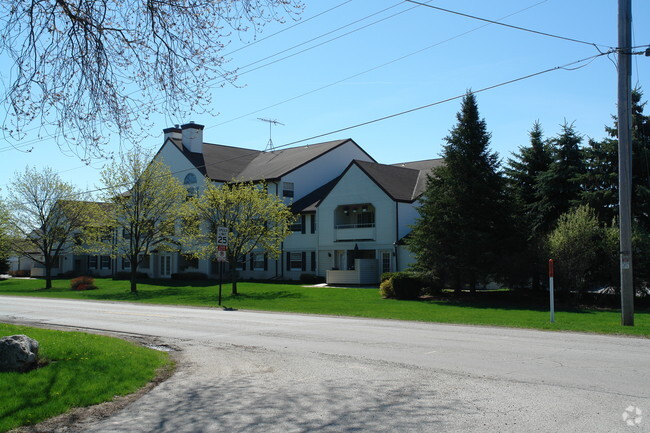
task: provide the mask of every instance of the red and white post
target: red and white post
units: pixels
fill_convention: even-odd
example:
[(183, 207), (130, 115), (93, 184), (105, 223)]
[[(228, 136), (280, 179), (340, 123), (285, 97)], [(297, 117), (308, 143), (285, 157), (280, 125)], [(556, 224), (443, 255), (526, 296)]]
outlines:
[(549, 285), (550, 307), (550, 322), (553, 323), (555, 322), (554, 315), (555, 311), (554, 306), (554, 263), (553, 259), (549, 259)]

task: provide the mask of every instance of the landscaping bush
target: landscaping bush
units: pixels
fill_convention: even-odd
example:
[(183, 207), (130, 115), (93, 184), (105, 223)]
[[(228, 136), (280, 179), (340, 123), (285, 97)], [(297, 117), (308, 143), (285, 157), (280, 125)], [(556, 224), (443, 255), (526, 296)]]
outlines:
[(204, 273), (200, 272), (182, 272), (180, 273), (175, 273), (171, 274), (171, 279), (176, 280), (182, 280), (186, 281), (195, 280), (206, 280), (208, 279), (208, 275)]
[(300, 275), (300, 282), (303, 284), (317, 284), (325, 282), (325, 278), (312, 274), (304, 273)]
[(395, 293), (393, 288), (393, 284), (392, 277), (390, 277), (386, 279), (383, 279), (382, 280), (380, 284), (380, 295), (384, 298), (393, 298), (395, 297)]
[(398, 273), (399, 272), (384, 272), (386, 273), (382, 273), (380, 279), (380, 283), (388, 280)]
[(30, 277), (31, 275), (31, 271), (29, 270), (16, 270), (12, 271), (9, 271), (8, 274), (14, 277)]
[(94, 278), (87, 276), (81, 276), (76, 278), (75, 278), (70, 281), (71, 289), (77, 291), (90, 290), (99, 289), (94, 283)]
[[(131, 272), (129, 271), (118, 271), (113, 278), (113, 280), (130, 280), (131, 276)], [(148, 274), (144, 272), (137, 272), (136, 275), (136, 279), (145, 279), (150, 278)]]
[(414, 274), (403, 272), (396, 273), (391, 279), (395, 296), (398, 299), (410, 300), (419, 298), (422, 285), (421, 280)]

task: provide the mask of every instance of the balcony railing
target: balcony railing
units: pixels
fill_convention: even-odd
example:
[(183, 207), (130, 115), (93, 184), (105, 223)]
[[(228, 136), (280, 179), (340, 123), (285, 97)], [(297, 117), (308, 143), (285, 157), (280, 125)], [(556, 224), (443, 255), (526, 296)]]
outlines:
[(341, 224), (335, 225), (335, 240), (338, 241), (361, 240), (374, 240), (376, 231), (374, 223), (362, 223), (360, 224)]
[(336, 230), (337, 229), (346, 229), (365, 228), (373, 228), (375, 227), (375, 223), (359, 223), (357, 224), (339, 224), (335, 225)]

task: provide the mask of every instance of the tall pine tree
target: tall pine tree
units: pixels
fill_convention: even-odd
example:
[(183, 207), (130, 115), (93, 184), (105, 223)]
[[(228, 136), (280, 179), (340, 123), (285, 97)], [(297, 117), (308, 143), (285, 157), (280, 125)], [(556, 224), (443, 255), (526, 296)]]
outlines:
[(552, 161), (551, 147), (544, 141), (542, 128), (539, 122), (535, 122), (530, 132), (530, 146), (520, 146), (518, 153), (508, 160), (505, 172), (508, 185), (508, 191), (515, 204), (516, 223), (514, 227), (519, 241), (519, 247), (513, 256), (510, 268), (519, 270), (519, 275), (511, 275), (523, 281), (519, 283), (527, 284), (531, 280), (533, 289), (539, 288), (546, 261), (544, 244), (545, 246), (546, 233), (541, 233), (536, 223), (537, 217), (535, 210), (538, 198), (536, 190), (539, 176), (548, 170)]
[[(594, 208), (603, 222), (610, 223), (618, 214), (618, 128), (616, 116), (614, 116), (614, 126), (604, 128), (609, 136), (601, 141), (590, 141), (586, 154), (587, 172), (583, 179), (584, 191), (581, 198), (583, 202)], [(650, 231), (650, 116), (642, 114), (646, 103), (641, 101), (643, 94), (640, 89), (635, 89), (632, 93), (632, 186), (633, 190), (632, 199), (632, 211), (634, 221), (646, 231)]]
[(457, 116), (458, 121), (444, 140), (448, 143), (443, 147), (444, 166), (437, 169), (428, 177), (427, 188), (420, 200), (419, 217), (412, 231), (409, 247), (417, 259), (417, 267), (422, 270), (432, 271), (458, 291), (467, 284), (473, 292), (479, 282), (486, 281), (496, 270), (501, 249), (507, 246), (506, 238), (509, 232), (509, 213), (505, 193), (505, 182), (499, 170), (500, 166), (497, 154), (489, 150), (490, 136), (485, 121), (480, 118), (476, 100), (473, 94), (468, 92), (463, 99), (461, 109)]
[(534, 218), (533, 227), (536, 232), (542, 234), (550, 233), (559, 217), (579, 203), (581, 195), (581, 178), (585, 172), (585, 166), (581, 146), (582, 138), (575, 130), (574, 125), (565, 122), (560, 133), (549, 141), (552, 149), (553, 159), (548, 169), (537, 177), (537, 183), (536, 188), (537, 200), (532, 207)]

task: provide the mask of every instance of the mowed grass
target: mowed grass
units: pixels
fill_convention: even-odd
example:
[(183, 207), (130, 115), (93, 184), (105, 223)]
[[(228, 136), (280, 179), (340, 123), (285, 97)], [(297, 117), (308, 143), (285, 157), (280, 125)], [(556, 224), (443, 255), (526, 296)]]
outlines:
[(19, 426), (34, 424), (65, 412), (75, 407), (83, 407), (111, 400), (115, 397), (135, 392), (153, 379), (160, 368), (171, 368), (172, 363), (166, 353), (144, 348), (119, 339), (76, 332), (64, 332), (4, 324), (0, 324), (0, 337), (19, 334), (24, 334), (37, 340), (40, 344), (39, 357), (45, 361), (46, 365), (26, 373), (0, 372), (0, 433)]
[[(406, 320), (447, 323), (529, 328), (548, 330), (625, 334), (650, 337), (650, 311), (636, 311), (634, 328), (620, 326), (620, 311), (612, 310), (557, 308), (555, 324), (549, 323), (548, 309), (532, 303), (512, 302), (506, 297), (484, 300), (479, 297), (467, 300), (443, 301), (404, 301), (381, 298), (376, 288), (354, 288), (304, 287), (298, 284), (245, 282), (240, 282), (238, 286), (239, 296), (230, 296), (230, 284), (223, 284), (222, 305), (234, 309), (243, 309)], [(97, 290), (81, 292), (70, 291), (68, 280), (55, 280), (53, 289), (44, 290), (42, 280), (15, 280), (0, 281), (0, 295), (17, 295), (132, 302), (217, 307), (218, 285), (213, 281), (201, 281), (187, 282), (167, 280), (144, 280), (138, 284), (138, 294), (130, 294), (128, 281), (114, 281), (110, 279), (96, 279)]]

